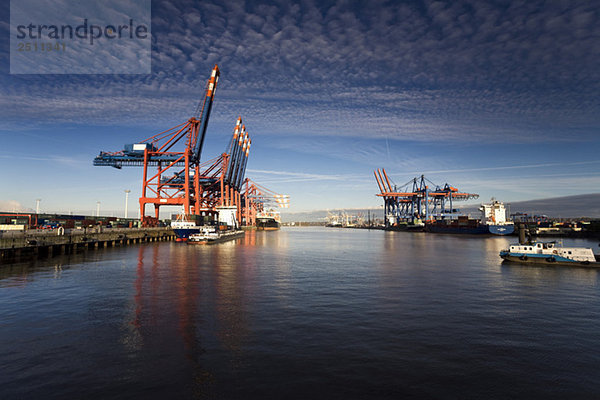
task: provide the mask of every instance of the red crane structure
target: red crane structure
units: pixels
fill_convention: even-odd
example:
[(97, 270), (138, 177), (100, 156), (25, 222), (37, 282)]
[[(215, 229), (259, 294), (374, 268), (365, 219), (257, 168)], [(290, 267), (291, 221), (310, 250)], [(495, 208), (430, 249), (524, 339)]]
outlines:
[(444, 186), (439, 186), (422, 176), (413, 178), (405, 184), (400, 186), (392, 185), (384, 168), (373, 171), (380, 191), (376, 196), (383, 197), (386, 228), (401, 222), (413, 223), (417, 220), (422, 220), (428, 221), (452, 215), (458, 211), (453, 208), (453, 202), (478, 198), (479, 194), (474, 194), (462, 192), (446, 183)]
[(257, 216), (261, 213), (266, 212), (268, 208), (272, 208), (276, 207), (283, 208), (289, 208), (290, 196), (285, 194), (279, 194), (247, 178), (246, 179), (246, 188), (244, 194), (245, 203), (243, 208), (244, 212), (244, 220), (246, 221), (246, 225), (255, 225)]
[[(261, 202), (256, 198), (248, 198), (249, 186), (244, 178), (251, 145), (251, 139), (241, 117), (237, 119), (229, 145), (225, 152), (215, 158), (201, 162), (202, 151), (216, 89), (220, 74), (219, 67), (215, 65), (207, 82), (205, 95), (198, 105), (193, 117), (181, 124), (133, 144), (126, 144), (123, 150), (116, 152), (101, 152), (94, 160), (95, 166), (109, 166), (120, 169), (124, 166), (143, 166), (142, 187), (142, 194), (139, 199), (141, 220), (144, 227), (157, 225), (161, 206), (182, 206), (184, 215), (209, 216), (214, 217), (218, 212), (218, 207), (236, 207), (237, 221), (241, 222), (245, 219), (247, 225), (253, 224), (252, 215), (256, 215), (256, 207), (260, 207)], [(154, 206), (154, 216), (146, 216), (146, 207), (149, 203)], [(273, 193), (265, 189), (264, 193)]]
[[(199, 215), (202, 208), (202, 188), (200, 180), (203, 171), (200, 162), (201, 155), (214, 97), (220, 73), (219, 69), (216, 64), (207, 83), (205, 95), (198, 105), (193, 117), (181, 124), (136, 143), (125, 146), (124, 150), (112, 153), (102, 151), (94, 160), (94, 165), (101, 166), (111, 166), (117, 168), (124, 166), (143, 166), (143, 172), (142, 195), (139, 200), (141, 217), (143, 225), (150, 226), (155, 225), (158, 221), (160, 207), (166, 205), (182, 205), (186, 213)], [(154, 217), (146, 217), (146, 204), (154, 204)], [(177, 145), (183, 143), (185, 148), (177, 150)], [(207, 171), (213, 170), (212, 166), (207, 166)], [(152, 171), (152, 167), (156, 167), (156, 172)]]
[(222, 173), (222, 177), (221, 181), (223, 186), (221, 190), (220, 206), (236, 206), (237, 210), (236, 219), (241, 222), (243, 218), (242, 210), (242, 206), (245, 201), (242, 197), (242, 191), (245, 173), (251, 145), (251, 140), (245, 126), (242, 123), (241, 117), (238, 117), (230, 144), (227, 152), (228, 156), (226, 164)]

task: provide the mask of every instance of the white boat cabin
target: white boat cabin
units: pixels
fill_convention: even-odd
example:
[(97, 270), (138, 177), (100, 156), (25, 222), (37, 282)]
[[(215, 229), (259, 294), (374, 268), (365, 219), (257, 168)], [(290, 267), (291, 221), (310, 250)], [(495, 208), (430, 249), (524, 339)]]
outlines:
[(220, 236), (220, 233), (214, 229), (216, 228), (212, 226), (203, 226), (200, 232), (189, 236), (189, 240), (192, 241), (217, 240)]

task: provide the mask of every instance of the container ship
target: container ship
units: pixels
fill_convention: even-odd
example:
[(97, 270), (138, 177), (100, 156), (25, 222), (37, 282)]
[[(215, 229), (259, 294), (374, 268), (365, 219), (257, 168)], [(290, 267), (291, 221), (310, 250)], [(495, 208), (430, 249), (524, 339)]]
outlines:
[(171, 222), (171, 227), (176, 237), (176, 241), (187, 241), (190, 235), (199, 233), (202, 227), (202, 222), (198, 220), (197, 216), (191, 215), (187, 215), (182, 213), (177, 215)]
[(427, 222), (425, 227), (426, 231), (436, 233), (471, 234), (511, 235), (514, 231), (514, 222), (506, 220), (506, 211), (504, 203), (492, 199), (491, 203), (483, 203), (479, 209), (482, 213), (480, 219), (474, 219), (467, 216), (459, 216), (455, 219), (441, 219)]
[(481, 219), (481, 223), (488, 228), (489, 233), (496, 235), (511, 235), (514, 231), (514, 222), (506, 220), (506, 209), (503, 202), (492, 199), (490, 203), (484, 204), (483, 203), (479, 209), (482, 213)]
[(459, 216), (455, 219), (443, 219), (428, 221), (425, 226), (425, 230), (428, 232), (437, 233), (464, 234), (484, 234), (489, 233), (488, 227), (480, 223), (480, 220), (470, 218), (467, 216)]
[(257, 213), (256, 220), (256, 225), (258, 230), (276, 230), (280, 229), (281, 222), (280, 213), (273, 210), (263, 211)]

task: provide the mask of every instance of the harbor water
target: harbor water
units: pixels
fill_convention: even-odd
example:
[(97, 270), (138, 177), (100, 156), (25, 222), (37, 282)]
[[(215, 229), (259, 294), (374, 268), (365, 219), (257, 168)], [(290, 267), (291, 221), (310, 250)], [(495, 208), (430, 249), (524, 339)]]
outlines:
[[(0, 266), (0, 399), (125, 399), (140, 398), (291, 399), (357, 399), (444, 398), (456, 399), (557, 398), (600, 398), (600, 271), (582, 268), (531, 266), (502, 263), (497, 253), (516, 238), (468, 236), (326, 228), (285, 228), (280, 231), (250, 231), (242, 239), (210, 246), (193, 246), (172, 242), (140, 244)], [(565, 240), (565, 244), (592, 247), (598, 252), (598, 243), (587, 240)]]

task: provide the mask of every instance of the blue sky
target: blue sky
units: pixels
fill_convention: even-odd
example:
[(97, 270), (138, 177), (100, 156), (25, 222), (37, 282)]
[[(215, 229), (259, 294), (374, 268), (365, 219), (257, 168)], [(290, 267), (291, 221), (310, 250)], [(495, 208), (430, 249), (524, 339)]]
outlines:
[(253, 140), (247, 176), (275, 191), (291, 195), (290, 212), (329, 208), (376, 207), (380, 205), (372, 170), (383, 167), (398, 185), (422, 173), (438, 184), (447, 182), (465, 191), (479, 193), (483, 201), (491, 197), (511, 201), (600, 192), (600, 6), (590, 1), (443, 1), (306, 1), (293, 4), (287, 2), (189, 1), (152, 1), (152, 75), (9, 75), (9, 2), (0, 5), (2, 41), (0, 47), (0, 209), (35, 208), (35, 198), (42, 198), (41, 210), (93, 213), (99, 200), (103, 214), (123, 215), (125, 189), (131, 189), (130, 209), (136, 209), (141, 187), (141, 169), (92, 167), (92, 160), (100, 150), (114, 151), (185, 121), (193, 113), (214, 63), (219, 65), (221, 73), (202, 159), (212, 159), (226, 148), (238, 114), (242, 116)]

